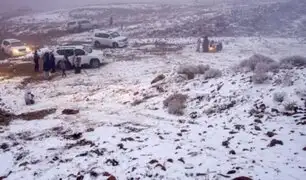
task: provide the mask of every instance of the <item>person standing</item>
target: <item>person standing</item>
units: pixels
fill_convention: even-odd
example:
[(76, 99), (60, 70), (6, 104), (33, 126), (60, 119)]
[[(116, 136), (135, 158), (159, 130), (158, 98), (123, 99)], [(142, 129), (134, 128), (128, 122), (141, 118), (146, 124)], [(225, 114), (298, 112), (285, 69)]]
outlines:
[(81, 57), (77, 56), (75, 56), (74, 59), (75, 73), (76, 74), (80, 74), (81, 72)]
[(55, 73), (56, 72), (55, 57), (53, 52), (51, 50), (50, 55), (50, 59), (51, 73)]
[(44, 73), (44, 78), (47, 80), (49, 80), (49, 74), (50, 76), (49, 72), (51, 68), (50, 57), (49, 52), (46, 52), (44, 55), (43, 69)]
[(201, 40), (201, 38), (198, 38), (197, 43), (197, 45), (196, 52), (200, 52)]
[(67, 76), (66, 73), (66, 62), (67, 62), (65, 58), (61, 61), (60, 62), (59, 66), (60, 64), (60, 68), (62, 72), (62, 77), (66, 77)]
[(203, 52), (209, 52), (209, 40), (207, 36), (205, 36), (203, 42), (202, 46)]
[(35, 50), (33, 60), (34, 58), (34, 65), (35, 63), (34, 68), (35, 72), (39, 72), (39, 56), (37, 50)]
[(24, 97), (24, 98), (26, 105), (31, 105), (35, 103), (34, 99), (34, 95), (29, 91), (26, 91)]

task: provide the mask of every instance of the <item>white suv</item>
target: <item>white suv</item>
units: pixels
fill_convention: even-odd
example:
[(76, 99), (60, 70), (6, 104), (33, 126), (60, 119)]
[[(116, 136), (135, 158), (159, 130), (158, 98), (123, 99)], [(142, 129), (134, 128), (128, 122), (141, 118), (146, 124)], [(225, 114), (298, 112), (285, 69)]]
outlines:
[(126, 47), (128, 44), (128, 38), (125, 37), (120, 35), (118, 32), (111, 32), (113, 31), (106, 32), (100, 31), (96, 31), (95, 33), (94, 31), (93, 44), (95, 47), (99, 47), (103, 46), (115, 48), (122, 47)]
[(71, 21), (67, 23), (66, 27), (69, 32), (78, 32), (86, 30), (96, 29), (97, 27), (97, 25), (93, 23), (88, 20), (77, 20), (75, 21)]
[(88, 48), (84, 46), (60, 46), (53, 50), (54, 52), (53, 51), (55, 58), (55, 62), (58, 68), (59, 66), (60, 61), (64, 60), (65, 53), (68, 57), (69, 63), (67, 64), (70, 68), (74, 66), (74, 60), (75, 56), (79, 56), (81, 59), (81, 65), (84, 66), (84, 65), (88, 66), (88, 65), (93, 68), (98, 68), (103, 62), (103, 56), (102, 52), (101, 54), (93, 52), (91, 48)]
[(18, 56), (22, 56), (27, 54), (31, 52), (31, 48), (24, 43), (23, 44), (20, 40), (14, 39), (4, 39), (1, 44), (1, 51), (8, 55), (13, 57)]

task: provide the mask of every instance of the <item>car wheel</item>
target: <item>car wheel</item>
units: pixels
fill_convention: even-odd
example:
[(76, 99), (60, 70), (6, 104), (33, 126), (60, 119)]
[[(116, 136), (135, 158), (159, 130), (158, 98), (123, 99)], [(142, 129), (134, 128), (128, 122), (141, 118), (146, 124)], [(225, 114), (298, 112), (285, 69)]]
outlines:
[(118, 48), (119, 47), (118, 43), (114, 42), (113, 44), (113, 48)]
[(101, 47), (101, 45), (99, 41), (95, 41), (94, 46), (94, 47), (99, 48)]
[(92, 59), (90, 62), (90, 66), (93, 68), (99, 68), (100, 66), (100, 61), (97, 59)]

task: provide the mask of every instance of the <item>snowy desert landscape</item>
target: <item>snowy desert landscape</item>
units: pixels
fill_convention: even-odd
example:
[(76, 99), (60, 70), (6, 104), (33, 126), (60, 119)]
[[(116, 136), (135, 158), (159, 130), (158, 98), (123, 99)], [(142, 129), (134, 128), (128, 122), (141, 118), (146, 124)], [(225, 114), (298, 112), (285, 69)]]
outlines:
[[(106, 63), (98, 69), (83, 69), (80, 75), (68, 70), (66, 78), (62, 78), (59, 72), (53, 74), (51, 80), (43, 80), (42, 73), (36, 74), (32, 72), (34, 67), (28, 56), (17, 58), (1, 56), (0, 69), (0, 180), (36, 179), (41, 180), (95, 180), (142, 180), (146, 179), (193, 180), (302, 180), (306, 175), (306, 36), (306, 2), (299, 0), (266, 1), (262, 0), (255, 2), (231, 0), (204, 4), (195, 2), (187, 4), (170, 5), (150, 4), (129, 4), (95, 5), (45, 12), (28, 12), (22, 15), (15, 15), (2, 19), (1, 40), (10, 36), (46, 49), (52, 46), (68, 43), (73, 44), (90, 44), (93, 32), (89, 31), (71, 34), (64, 31), (64, 24), (71, 19), (82, 17), (91, 19), (99, 24), (99, 29), (118, 31), (129, 38), (129, 46), (125, 48), (93, 50), (103, 53)], [(223, 42), (223, 51), (215, 53), (196, 52), (197, 39), (206, 35), (211, 39)], [(30, 90), (35, 96), (35, 104), (27, 106), (24, 101), (24, 93)], [(109, 28), (108, 23), (110, 15), (114, 17), (114, 25)]]

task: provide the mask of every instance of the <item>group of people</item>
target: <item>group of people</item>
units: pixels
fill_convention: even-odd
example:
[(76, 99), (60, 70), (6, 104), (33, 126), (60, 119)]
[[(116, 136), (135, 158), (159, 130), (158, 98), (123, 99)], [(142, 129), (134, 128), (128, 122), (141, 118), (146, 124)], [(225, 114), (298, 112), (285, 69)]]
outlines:
[[(49, 52), (45, 52), (42, 57), (43, 61), (43, 67), (44, 77), (47, 81), (50, 77), (50, 73), (55, 73), (56, 71), (56, 66), (54, 53), (51, 51)], [(68, 63), (68, 55), (64, 55), (63, 60), (59, 62), (59, 68), (60, 68), (62, 73), (62, 77), (66, 77), (66, 66)], [(37, 51), (37, 49), (34, 53), (34, 70), (35, 72), (39, 72), (39, 61), (40, 57)]]
[(201, 42), (202, 44), (202, 52), (216, 52), (221, 51), (223, 47), (222, 48), (222, 43), (220, 42), (218, 43), (212, 40), (210, 42), (207, 36), (206, 35), (203, 39), (203, 43), (201, 38), (200, 37), (197, 41), (197, 47), (196, 51), (199, 52), (201, 51)]

